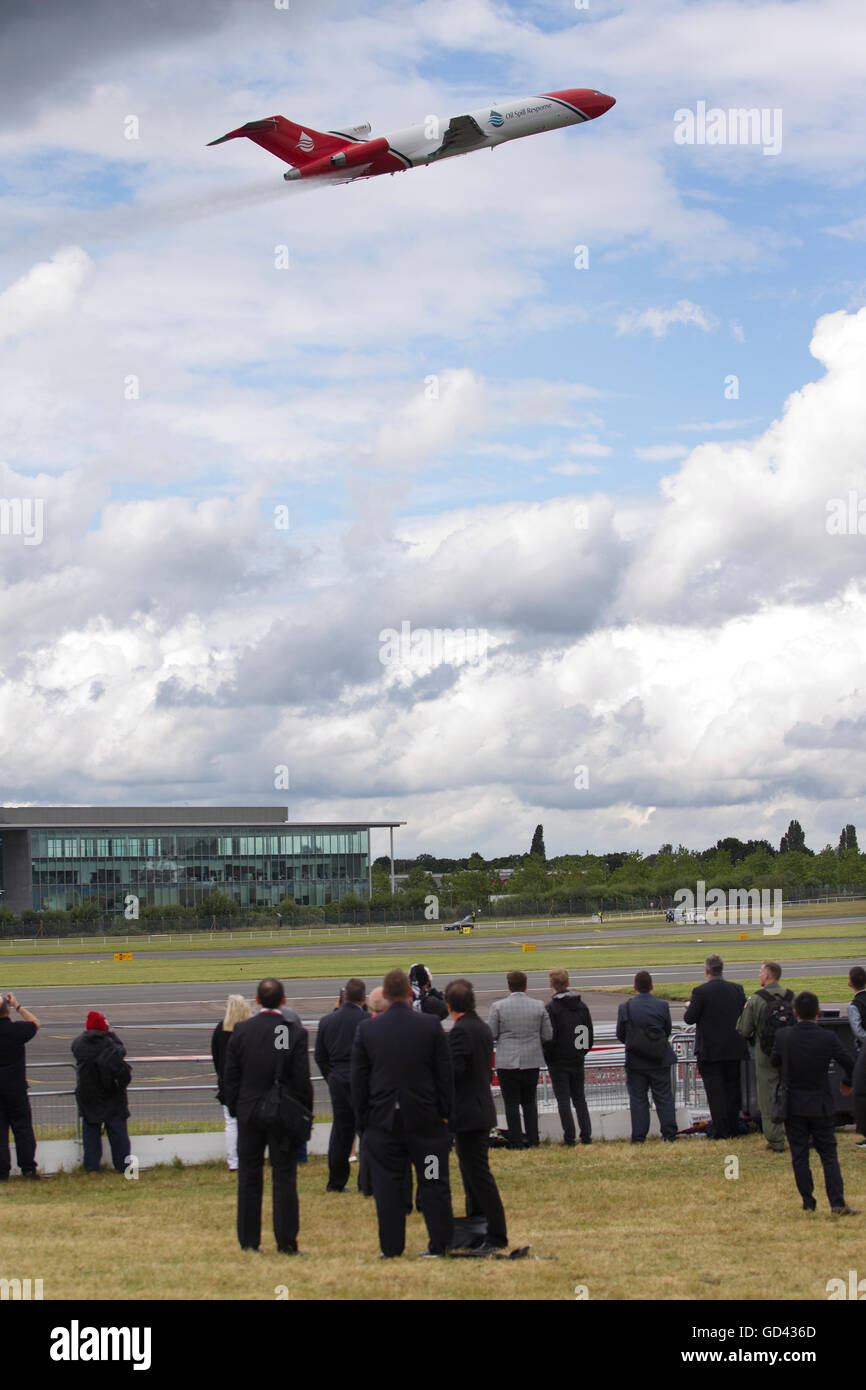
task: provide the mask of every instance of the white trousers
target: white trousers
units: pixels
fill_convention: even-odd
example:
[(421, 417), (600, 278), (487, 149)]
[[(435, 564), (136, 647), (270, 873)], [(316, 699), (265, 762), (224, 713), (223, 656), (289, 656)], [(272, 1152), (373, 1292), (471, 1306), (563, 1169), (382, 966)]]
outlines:
[(236, 1170), (238, 1166), (238, 1128), (237, 1119), (231, 1116), (227, 1107), (222, 1105), (225, 1124), (225, 1136), (227, 1161), (229, 1169)]

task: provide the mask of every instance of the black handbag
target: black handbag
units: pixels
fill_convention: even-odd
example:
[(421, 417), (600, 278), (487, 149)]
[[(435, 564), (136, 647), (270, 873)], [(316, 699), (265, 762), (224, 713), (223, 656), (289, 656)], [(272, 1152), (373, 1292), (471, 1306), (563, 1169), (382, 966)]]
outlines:
[(657, 1024), (646, 1026), (633, 1023), (630, 1016), (630, 1000), (626, 1006), (626, 1016), (628, 1027), (626, 1044), (627, 1050), (637, 1057), (658, 1066), (663, 1062), (667, 1049), (667, 1039), (661, 1026)]
[(282, 1140), (299, 1145), (305, 1144), (311, 1136), (313, 1121), (312, 1113), (295, 1098), (283, 1080), (283, 1076), (288, 1049), (282, 1049), (279, 1055), (273, 1084), (257, 1106), (257, 1121), (261, 1127), (279, 1136)]

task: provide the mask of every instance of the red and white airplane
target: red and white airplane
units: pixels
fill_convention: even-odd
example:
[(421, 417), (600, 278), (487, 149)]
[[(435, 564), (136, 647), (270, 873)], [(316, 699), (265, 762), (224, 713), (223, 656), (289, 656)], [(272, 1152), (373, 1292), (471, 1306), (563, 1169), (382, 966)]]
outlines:
[(504, 142), (595, 119), (615, 105), (615, 98), (591, 89), (567, 89), (522, 99), (512, 100), (443, 121), (431, 115), (424, 123), (370, 140), (370, 123), (322, 133), (278, 116), (252, 121), (210, 143), (214, 145), (245, 136), (293, 167), (283, 175), (285, 180), (310, 179), (345, 182), (392, 173), (485, 148), (494, 148)]

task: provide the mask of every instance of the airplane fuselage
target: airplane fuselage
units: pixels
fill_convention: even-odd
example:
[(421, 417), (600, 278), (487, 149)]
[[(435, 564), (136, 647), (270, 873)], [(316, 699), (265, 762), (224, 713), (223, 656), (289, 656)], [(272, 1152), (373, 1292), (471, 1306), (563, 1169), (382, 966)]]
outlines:
[(593, 118), (561, 99), (548, 96), (520, 98), (467, 113), (483, 133), (483, 139), (467, 149), (456, 149), (453, 153), (441, 151), (443, 137), (449, 126), (449, 120), (432, 117), (425, 122), (390, 134), (386, 137), (392, 153), (408, 167), (415, 167), (481, 148), (491, 148), (509, 141), (584, 122)]
[(443, 120), (433, 115), (419, 123), (384, 136), (371, 137), (369, 124), (321, 132), (278, 116), (250, 122), (211, 144), (245, 136), (294, 167), (284, 174), (285, 180), (310, 179), (345, 182), (413, 168), (551, 130), (590, 121), (610, 110), (616, 99), (591, 89), (565, 89), (555, 92), (504, 101)]

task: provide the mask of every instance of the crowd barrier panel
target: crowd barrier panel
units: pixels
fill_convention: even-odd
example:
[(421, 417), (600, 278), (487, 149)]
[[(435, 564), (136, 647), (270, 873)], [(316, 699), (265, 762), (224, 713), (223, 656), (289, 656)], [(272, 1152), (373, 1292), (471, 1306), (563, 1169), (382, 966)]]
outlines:
[[(169, 1132), (182, 1132), (184, 1127), (208, 1125), (219, 1129), (223, 1114), (216, 1100), (216, 1082), (210, 1053), (126, 1057), (133, 1069), (133, 1080), (128, 1089), (131, 1126), (165, 1127)], [(74, 1061), (28, 1063), (31, 1108), (38, 1137), (73, 1137), (80, 1142), (80, 1122), (74, 1092)], [(623, 1046), (617, 1042), (612, 1023), (597, 1027), (594, 1047), (585, 1062), (585, 1092), (589, 1110), (628, 1109), (628, 1103)], [(706, 1098), (694, 1055), (694, 1028), (677, 1028), (670, 1038), (677, 1058), (672, 1070), (672, 1087), (677, 1105), (693, 1109), (706, 1108)], [(537, 1092), (540, 1113), (554, 1113), (557, 1108), (548, 1068), (541, 1068)], [(311, 1064), (315, 1114), (330, 1114), (330, 1097), (326, 1081)], [(191, 1075), (200, 1075), (202, 1079), (188, 1080), (184, 1077), (147, 1079), (147, 1068), (181, 1064), (192, 1068)], [(66, 1069), (66, 1086), (44, 1088), (36, 1073)], [(138, 1024), (126, 1028), (159, 1030), (178, 1026)], [(212, 1023), (185, 1025), (212, 1031)], [(495, 1100), (501, 1096), (496, 1078), (492, 1087)], [(314, 1022), (305, 1020), (305, 1026), (316, 1027)]]

